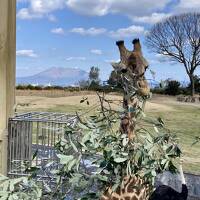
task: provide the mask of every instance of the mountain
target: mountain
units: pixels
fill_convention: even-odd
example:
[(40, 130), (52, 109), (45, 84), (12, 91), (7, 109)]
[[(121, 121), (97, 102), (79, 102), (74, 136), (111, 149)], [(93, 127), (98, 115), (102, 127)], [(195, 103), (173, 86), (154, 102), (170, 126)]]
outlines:
[(77, 85), (78, 82), (82, 80), (87, 80), (88, 78), (88, 74), (86, 71), (76, 68), (65, 68), (53, 67), (32, 76), (22, 77), (18, 77), (16, 80), (17, 84), (31, 84), (46, 85), (50, 84), (51, 85), (58, 85), (62, 86)]

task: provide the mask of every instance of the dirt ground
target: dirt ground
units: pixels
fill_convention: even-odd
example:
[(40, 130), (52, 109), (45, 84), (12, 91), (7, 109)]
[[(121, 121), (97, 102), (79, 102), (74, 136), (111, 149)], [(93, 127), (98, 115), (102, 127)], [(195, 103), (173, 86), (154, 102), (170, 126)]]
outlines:
[[(19, 111), (23, 110), (42, 110), (52, 108), (58, 106), (63, 106), (67, 105), (74, 106), (80, 105), (81, 106), (85, 104), (80, 104), (80, 100), (84, 97), (88, 97), (91, 106), (98, 102), (98, 96), (95, 94), (91, 94), (89, 93), (88, 95), (83, 93), (84, 94), (75, 94), (63, 97), (57, 97), (51, 98), (53, 97), (35, 96), (17, 96), (16, 101), (17, 110)], [(168, 99), (162, 97), (156, 96), (149, 102), (147, 102), (145, 109), (147, 111), (156, 112), (160, 110), (165, 111), (172, 111), (173, 107), (172, 106), (163, 104), (164, 102), (168, 102), (168, 104), (170, 100), (171, 102), (176, 104), (176, 100), (175, 102), (173, 98), (166, 98)], [(118, 104), (120, 105), (122, 100), (122, 97), (118, 95), (114, 94), (112, 95), (106, 95), (106, 99), (113, 100)], [(177, 104), (179, 103), (178, 101)]]

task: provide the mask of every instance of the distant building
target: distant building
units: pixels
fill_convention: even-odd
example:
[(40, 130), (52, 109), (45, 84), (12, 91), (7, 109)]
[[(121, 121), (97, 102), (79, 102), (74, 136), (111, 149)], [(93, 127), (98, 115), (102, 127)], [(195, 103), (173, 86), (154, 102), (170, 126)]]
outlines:
[(35, 84), (31, 84), (31, 86), (35, 87), (40, 85), (37, 83)]
[(49, 83), (44, 86), (48, 87), (51, 87), (52, 85), (53, 84)]

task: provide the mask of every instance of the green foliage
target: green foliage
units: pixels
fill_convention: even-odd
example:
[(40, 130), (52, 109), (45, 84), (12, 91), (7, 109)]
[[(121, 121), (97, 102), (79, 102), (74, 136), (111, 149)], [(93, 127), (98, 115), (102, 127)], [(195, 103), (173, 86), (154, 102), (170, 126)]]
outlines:
[(83, 80), (79, 81), (79, 87), (85, 89), (87, 89), (89, 86), (89, 81), (87, 80)]
[(80, 87), (76, 87), (68, 86), (67, 87), (59, 86), (53, 85), (55, 86), (44, 86), (38, 85), (40, 86), (34, 86), (29, 84), (27, 85), (18, 85), (17, 84), (16, 89), (21, 90), (58, 90), (73, 91), (80, 91), (81, 88)]
[[(120, 120), (120, 115), (122, 115), (124, 111), (112, 110), (102, 106), (98, 113), (88, 118), (79, 118), (79, 122), (75, 128), (66, 127), (65, 137), (56, 146), (60, 153), (58, 155), (62, 167), (56, 173), (60, 180), (64, 180), (57, 188), (56, 194), (63, 198), (67, 194), (75, 199), (81, 196), (84, 199), (99, 199), (99, 197), (108, 186), (113, 186), (114, 191), (121, 183), (124, 176), (129, 175), (136, 175), (141, 177), (153, 187), (156, 174), (168, 170), (172, 172), (176, 172), (176, 168), (173, 161), (180, 156), (181, 152), (177, 144), (177, 138), (166, 129), (163, 120), (160, 118), (153, 120), (145, 116), (141, 108), (136, 109), (138, 120), (138, 125), (136, 131), (136, 137), (134, 141), (129, 141), (127, 135), (122, 134), (115, 128), (119, 126)], [(151, 130), (140, 127), (141, 122), (142, 124), (150, 126)], [(100, 96), (103, 106), (106, 101), (107, 100)], [(61, 188), (66, 188), (66, 190), (61, 190)], [(83, 101), (87, 101), (87, 99), (83, 99)], [(94, 198), (93, 194), (97, 194)]]
[(90, 84), (88, 88), (90, 90), (98, 91), (100, 87), (99, 82), (97, 82), (93, 80), (90, 82)]
[(6, 177), (2, 176), (0, 176), (0, 199), (3, 200), (33, 200), (33, 199), (37, 200), (41, 199), (42, 193), (42, 189), (36, 185), (34, 181), (30, 180), (27, 179), (29, 178), (22, 177), (20, 178), (10, 179)]
[(189, 95), (190, 93), (190, 89), (189, 91), (188, 87), (184, 87), (182, 86), (181, 88), (181, 85), (179, 81), (175, 80), (172, 80), (168, 79), (164, 81), (161, 81), (159, 86), (154, 88), (151, 88), (151, 92), (153, 93), (160, 94), (175, 95), (183, 94), (185, 95)]
[(30, 84), (26, 85), (18, 85), (17, 84), (16, 89), (23, 90), (41, 90), (44, 88), (41, 86), (34, 86)]
[(176, 95), (180, 93), (180, 82), (179, 82), (175, 80), (169, 80), (167, 83), (166, 90), (165, 88), (166, 94), (171, 95)]
[(95, 66), (91, 67), (89, 74), (89, 81), (92, 82), (96, 82), (94, 83), (99, 84), (100, 81), (99, 76), (100, 69), (97, 67), (93, 67)]
[(109, 85), (116, 89), (119, 89), (119, 91), (121, 87), (122, 89), (122, 84), (121, 73), (118, 71), (113, 70), (111, 73), (107, 82)]

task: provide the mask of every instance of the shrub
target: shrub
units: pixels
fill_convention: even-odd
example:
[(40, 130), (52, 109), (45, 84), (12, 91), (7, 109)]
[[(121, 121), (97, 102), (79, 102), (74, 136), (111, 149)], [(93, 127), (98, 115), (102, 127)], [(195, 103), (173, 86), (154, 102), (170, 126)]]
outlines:
[(179, 82), (175, 80), (169, 80), (167, 83), (167, 85), (165, 89), (165, 93), (169, 95), (175, 95), (173, 96), (180, 94), (181, 93), (180, 86), (180, 82)]

